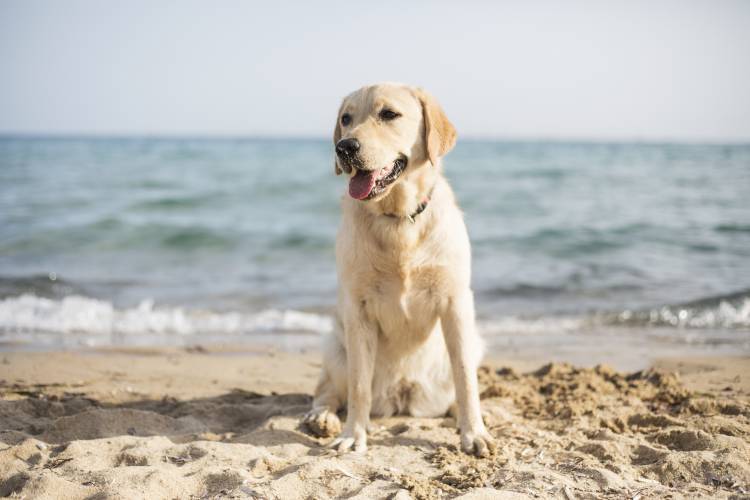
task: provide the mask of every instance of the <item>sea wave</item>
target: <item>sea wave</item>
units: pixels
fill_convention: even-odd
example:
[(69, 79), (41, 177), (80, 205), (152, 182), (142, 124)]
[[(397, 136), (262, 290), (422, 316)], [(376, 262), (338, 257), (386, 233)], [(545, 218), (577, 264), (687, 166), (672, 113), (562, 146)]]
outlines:
[(750, 329), (750, 289), (734, 293), (720, 296), (709, 297), (677, 305), (669, 305), (642, 311), (635, 311), (627, 310), (617, 313), (606, 313), (600, 315), (601, 319), (608, 323), (632, 326), (651, 326), (706, 329), (713, 328), (736, 329)]
[(602, 327), (665, 328), (688, 330), (750, 330), (750, 290), (744, 290), (740, 292), (719, 296), (710, 297), (682, 304), (664, 306), (639, 310), (625, 310), (614, 312), (597, 312), (574, 315), (540, 316), (531, 317), (511, 316), (481, 322), (480, 326), (485, 333), (499, 335), (514, 333), (526, 333), (533, 334), (577, 331), (598, 329)]
[[(303, 333), (322, 334), (332, 331), (333, 319), (330, 315), (286, 309), (268, 309), (254, 312), (242, 311), (216, 311), (155, 304), (153, 300), (143, 300), (136, 307), (118, 308), (108, 301), (79, 295), (50, 298), (27, 293), (22, 295), (3, 298), (0, 302), (0, 334), (23, 334), (27, 333), (78, 334), (103, 337), (116, 335), (239, 336), (274, 333)], [(561, 332), (588, 331), (603, 327), (644, 328), (750, 330), (750, 293), (744, 291), (733, 294), (708, 298), (688, 303), (641, 310), (532, 317), (508, 316), (479, 320), (479, 328), (487, 336), (514, 334), (552, 334)]]
[(6, 298), (0, 301), (0, 333), (32, 333), (37, 332), (67, 334), (108, 335), (120, 334), (193, 335), (201, 334), (228, 335), (242, 335), (256, 333), (283, 332), (300, 332), (323, 333), (332, 330), (332, 320), (329, 316), (299, 311), (270, 309), (258, 312), (221, 312), (202, 310), (193, 310), (180, 307), (156, 306), (152, 300), (144, 300), (137, 307), (118, 309), (107, 301), (76, 295), (57, 300), (27, 294), (19, 296)]
[(46, 298), (59, 298), (82, 293), (81, 287), (77, 284), (61, 278), (56, 273), (52, 272), (47, 274), (39, 274), (27, 276), (9, 277), (0, 276), (0, 299), (16, 296), (25, 295), (33, 295)]

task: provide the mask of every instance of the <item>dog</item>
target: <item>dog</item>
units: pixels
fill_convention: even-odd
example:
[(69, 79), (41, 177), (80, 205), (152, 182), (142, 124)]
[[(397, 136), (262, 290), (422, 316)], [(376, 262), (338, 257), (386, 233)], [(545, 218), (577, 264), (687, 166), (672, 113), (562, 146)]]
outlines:
[(312, 409), (302, 420), (317, 436), (332, 435), (342, 429), (337, 413), (346, 406), (347, 416), (343, 431), (328, 445), (340, 451), (366, 452), (370, 417), (406, 414), (418, 417), (441, 417), (454, 407), (463, 451), (485, 457), (494, 451), (494, 442), (484, 425), (480, 409), (477, 374), (484, 347), (476, 329), (473, 293), (470, 287), (471, 252), (467, 231), (452, 190), (442, 173), (441, 158), (454, 147), (456, 131), (435, 98), (421, 89), (392, 82), (365, 86), (345, 97), (339, 109), (333, 139), (335, 147), (335, 174), (348, 174), (348, 195), (341, 200), (342, 216), (336, 243), (338, 290), (334, 333), (326, 341), (322, 371), (314, 396)]

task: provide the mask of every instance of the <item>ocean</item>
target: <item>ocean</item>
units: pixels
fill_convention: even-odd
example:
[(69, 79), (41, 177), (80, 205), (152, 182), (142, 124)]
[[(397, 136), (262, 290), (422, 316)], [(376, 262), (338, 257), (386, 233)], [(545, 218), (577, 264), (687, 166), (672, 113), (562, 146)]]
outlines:
[[(100, 138), (22, 138), (0, 137), (0, 349), (40, 349), (83, 346), (184, 345), (218, 342), (262, 344), (287, 349), (312, 348), (330, 328), (336, 293), (334, 242), (346, 180), (334, 175), (332, 145), (328, 140)], [(445, 160), (445, 171), (464, 211), (473, 249), (473, 279), (479, 324), (491, 352), (523, 354), (528, 349), (588, 356), (601, 350), (629, 349), (638, 354), (690, 349), (695, 352), (750, 352), (750, 145), (461, 141)]]

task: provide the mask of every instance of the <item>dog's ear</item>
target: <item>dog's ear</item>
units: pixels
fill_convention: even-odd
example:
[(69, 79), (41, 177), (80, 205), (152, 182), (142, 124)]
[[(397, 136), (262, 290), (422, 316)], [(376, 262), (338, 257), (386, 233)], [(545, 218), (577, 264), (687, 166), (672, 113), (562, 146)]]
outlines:
[[(342, 109), (343, 109), (344, 103), (342, 102), (337, 113), (336, 118), (336, 122), (334, 130), (333, 138), (334, 148), (341, 138), (341, 128), (340, 117)], [(334, 162), (335, 174), (339, 176), (342, 172), (342, 169), (340, 168), (334, 152)]]
[(420, 88), (414, 90), (422, 106), (423, 111), (424, 133), (425, 149), (432, 164), (437, 165), (438, 160), (447, 153), (454, 147), (456, 140), (456, 130), (447, 117), (437, 101), (432, 95)]

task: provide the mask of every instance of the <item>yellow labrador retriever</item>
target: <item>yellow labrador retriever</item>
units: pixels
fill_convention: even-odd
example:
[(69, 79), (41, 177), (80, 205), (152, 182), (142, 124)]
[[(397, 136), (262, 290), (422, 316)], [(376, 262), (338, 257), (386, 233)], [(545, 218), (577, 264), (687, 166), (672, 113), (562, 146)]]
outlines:
[(484, 348), (476, 330), (473, 296), (470, 286), (470, 245), (462, 214), (442, 172), (440, 158), (453, 148), (457, 133), (434, 98), (420, 89), (398, 84), (386, 83), (364, 87), (347, 96), (340, 107), (334, 134), (336, 173), (349, 175), (348, 194), (342, 201), (342, 219), (335, 246), (339, 286), (336, 327), (324, 351), (324, 363), (311, 410), (303, 420), (317, 435), (329, 435), (342, 430), (336, 412), (347, 405), (347, 420), (340, 435), (330, 444), (340, 451), (365, 451), (370, 415), (385, 416), (402, 413), (425, 418), (444, 415), (455, 402), (463, 451), (485, 456), (495, 447), (481, 417), (476, 373)]

